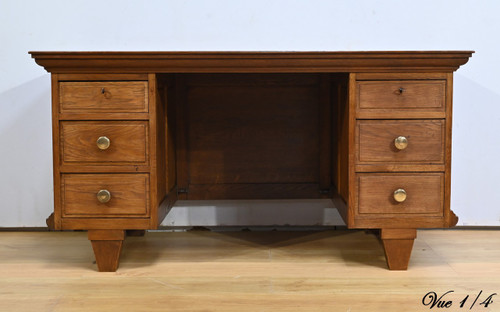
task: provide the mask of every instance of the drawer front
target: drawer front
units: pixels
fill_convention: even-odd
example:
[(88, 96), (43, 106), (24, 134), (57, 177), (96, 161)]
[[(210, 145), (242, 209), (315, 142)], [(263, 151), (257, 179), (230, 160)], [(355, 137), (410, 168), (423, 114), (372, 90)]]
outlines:
[[(63, 216), (70, 217), (86, 216), (99, 217), (131, 217), (146, 216), (148, 212), (149, 194), (149, 174), (63, 174), (61, 178), (61, 189)], [(108, 199), (104, 196), (106, 190), (110, 194), (109, 201), (103, 202), (99, 201), (98, 194), (100, 191), (104, 191), (100, 193), (102, 201)]]
[(367, 109), (371, 110), (384, 109), (390, 109), (443, 111), (445, 106), (445, 94), (446, 86), (444, 80), (422, 81), (406, 81), (362, 81), (358, 82), (358, 109)]
[(148, 83), (145, 81), (129, 81), (117, 82), (104, 81), (100, 82), (60, 82), (59, 88), (60, 104), (60, 113), (89, 113), (104, 112), (108, 113), (117, 112), (148, 112)]
[[(365, 174), (358, 174), (358, 214), (425, 214), (439, 216), (443, 215), (444, 187), (444, 173), (408, 174), (367, 173)], [(395, 198), (395, 191), (403, 189), (406, 193), (406, 199), (399, 203)]]
[(144, 121), (62, 121), (60, 124), (61, 159), (63, 164), (72, 163), (97, 164), (132, 163), (145, 164), (148, 159), (148, 122)]
[(409, 163), (444, 163), (445, 131), (445, 124), (444, 120), (419, 120), (415, 121), (405, 120), (401, 121), (391, 120), (358, 120), (357, 125), (357, 137), (358, 159), (359, 163), (386, 162)]

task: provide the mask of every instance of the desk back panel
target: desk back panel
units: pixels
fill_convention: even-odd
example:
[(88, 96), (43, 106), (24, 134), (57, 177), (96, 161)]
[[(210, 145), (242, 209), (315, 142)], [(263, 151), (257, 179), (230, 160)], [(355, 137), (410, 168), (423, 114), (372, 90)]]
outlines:
[[(321, 172), (320, 167), (320, 134), (324, 125), (320, 120), (320, 106), (326, 93), (321, 91), (322, 76), (314, 74), (188, 74), (178, 76), (175, 82), (182, 85), (176, 89), (182, 91), (177, 106), (179, 113), (177, 122), (186, 126), (176, 129), (185, 133), (178, 136), (177, 149), (185, 149), (185, 153), (179, 154), (187, 160), (178, 162), (178, 171), (188, 172), (183, 176), (178, 176), (178, 184), (187, 186), (185, 198), (192, 199), (316, 198), (321, 197), (319, 185)], [(327, 98), (327, 105), (333, 105)], [(326, 159), (330, 159), (329, 152)]]

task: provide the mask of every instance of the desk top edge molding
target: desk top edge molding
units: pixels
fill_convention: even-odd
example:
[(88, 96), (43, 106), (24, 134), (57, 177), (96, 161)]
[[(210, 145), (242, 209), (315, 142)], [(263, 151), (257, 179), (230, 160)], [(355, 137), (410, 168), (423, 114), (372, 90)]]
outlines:
[(31, 55), (37, 63), (51, 73), (195, 73), (238, 73), (307, 72), (433, 72), (453, 72), (466, 63), (475, 51), (363, 51), (341, 52), (171, 52), (127, 52), (123, 51), (107, 52), (63, 52), (49, 51), (39, 52), (31, 51)]

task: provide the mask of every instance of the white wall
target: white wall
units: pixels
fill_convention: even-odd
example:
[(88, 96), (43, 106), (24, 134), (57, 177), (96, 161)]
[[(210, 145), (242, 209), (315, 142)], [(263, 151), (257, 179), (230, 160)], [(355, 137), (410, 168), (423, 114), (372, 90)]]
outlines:
[[(497, 134), (500, 129), (500, 63), (499, 59), (500, 1), (435, 0), (351, 1), (244, 0), (202, 1), (59, 0), (32, 1), (20, 0), (0, 0), (0, 227), (41, 226), (52, 209), (52, 172), (49, 75), (30, 58), (26, 51), (35, 50), (77, 51), (82, 50), (217, 50), (316, 51), (333, 50), (476, 50), (475, 56), (455, 74), (452, 185), (452, 208), (460, 217), (459, 225), (500, 225), (500, 195), (498, 180), (500, 176), (500, 141)], [(191, 220), (185, 208), (177, 208), (166, 224), (216, 222), (253, 223), (257, 220), (275, 220), (264, 210), (252, 215), (253, 204), (245, 206), (246, 213), (231, 213), (224, 204), (219, 210), (209, 203), (210, 209), (197, 210), (197, 217)], [(316, 206), (315, 219), (302, 222), (302, 215), (295, 219), (297, 224), (336, 223), (328, 205), (320, 202)], [(293, 223), (294, 215), (290, 212), (283, 223)], [(285, 204), (280, 210), (287, 213)], [(171, 217), (177, 215), (178, 223)], [(224, 218), (215, 218), (215, 213)]]

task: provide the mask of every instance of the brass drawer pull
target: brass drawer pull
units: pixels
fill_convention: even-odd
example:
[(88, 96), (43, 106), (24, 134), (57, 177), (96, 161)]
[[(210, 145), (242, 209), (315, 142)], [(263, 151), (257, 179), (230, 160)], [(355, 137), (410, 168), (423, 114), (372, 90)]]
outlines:
[(394, 140), (394, 144), (397, 149), (399, 150), (403, 150), (407, 148), (408, 144), (408, 140), (407, 138), (403, 136), (399, 136)]
[(100, 190), (97, 194), (97, 200), (101, 203), (106, 203), (110, 201), (111, 197), (111, 193), (107, 190)]
[(405, 201), (407, 197), (407, 194), (405, 190), (400, 188), (400, 189), (395, 190), (393, 194), (394, 199), (398, 202), (401, 203)]
[(402, 95), (404, 91), (405, 93), (406, 90), (402, 87), (401, 87), (397, 90), (399, 91), (399, 95)]
[(109, 138), (105, 136), (102, 136), (98, 138), (96, 143), (98, 148), (102, 150), (105, 150), (109, 148), (111, 143)]

